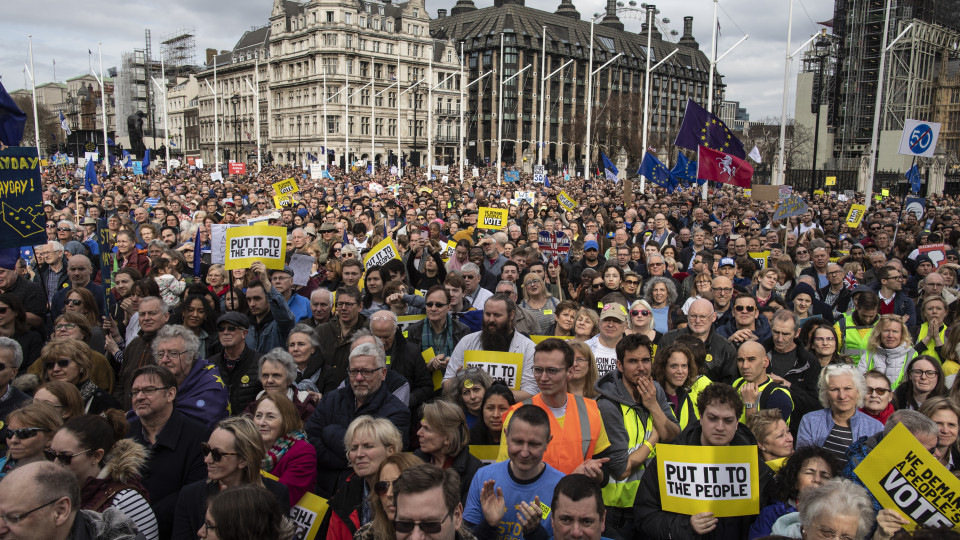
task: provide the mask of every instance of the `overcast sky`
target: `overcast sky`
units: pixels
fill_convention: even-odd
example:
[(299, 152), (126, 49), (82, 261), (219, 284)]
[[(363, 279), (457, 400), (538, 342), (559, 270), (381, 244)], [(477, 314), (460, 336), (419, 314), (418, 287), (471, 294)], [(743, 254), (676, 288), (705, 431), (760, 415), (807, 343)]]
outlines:
[[(145, 46), (144, 29), (151, 29), (155, 58), (159, 53), (161, 39), (185, 27), (196, 28), (197, 60), (202, 59), (205, 48), (230, 49), (245, 30), (267, 24), (272, 0), (164, 0), (131, 0), (121, 3), (103, 0), (89, 0), (82, 5), (66, 0), (21, 0), (6, 2), (0, 28), (0, 73), (4, 87), (9, 91), (24, 87), (24, 65), (28, 60), (28, 33), (33, 35), (34, 61), (38, 84), (53, 81), (56, 60), (56, 80), (61, 81), (88, 72), (88, 49), (93, 51), (93, 67), (98, 70), (97, 44), (103, 42), (103, 60), (105, 68), (118, 66), (121, 53)], [(740, 101), (754, 121), (780, 116), (782, 96), (789, 0), (721, 0), (719, 15), (721, 33), (717, 55), (724, 53), (746, 33), (751, 36), (718, 64), (727, 85), (727, 99)], [(683, 16), (694, 15), (694, 33), (703, 51), (710, 53), (710, 24), (713, 6), (710, 0), (662, 0), (660, 17), (670, 19), (667, 27), (681, 33)], [(815, 23), (833, 18), (832, 0), (795, 0), (791, 53), (820, 28)], [(605, 8), (605, 0), (573, 1), (584, 18)], [(791, 71), (788, 116), (793, 116), (795, 83), (798, 63), (794, 61)], [(559, 0), (527, 0), (527, 5), (553, 12), (559, 4)], [(641, 14), (629, 13), (620, 16), (629, 30), (639, 31)], [(451, 8), (456, 0), (425, 1), (433, 16), (438, 8)], [(474, 0), (479, 8), (490, 6), (494, 0)]]

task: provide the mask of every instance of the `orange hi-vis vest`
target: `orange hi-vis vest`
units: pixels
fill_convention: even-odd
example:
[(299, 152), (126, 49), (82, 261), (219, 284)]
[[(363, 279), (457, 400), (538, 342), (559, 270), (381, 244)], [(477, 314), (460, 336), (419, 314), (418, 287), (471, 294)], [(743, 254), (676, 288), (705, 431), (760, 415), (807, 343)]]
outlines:
[(533, 404), (545, 410), (550, 420), (550, 433), (552, 438), (543, 457), (543, 461), (565, 474), (570, 474), (580, 465), (594, 455), (596, 444), (601, 434), (602, 420), (596, 401), (567, 393), (567, 404), (562, 427), (539, 394), (514, 405), (511, 409), (511, 413), (522, 405)]

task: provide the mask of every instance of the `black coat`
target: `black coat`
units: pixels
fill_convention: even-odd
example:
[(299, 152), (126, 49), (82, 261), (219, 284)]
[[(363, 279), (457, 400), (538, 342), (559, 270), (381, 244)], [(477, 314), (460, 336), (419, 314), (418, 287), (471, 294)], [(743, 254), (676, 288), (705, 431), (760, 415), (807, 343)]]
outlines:
[(223, 353), (215, 355), (209, 358), (210, 362), (218, 367), (224, 384), (227, 388), (229, 393), (230, 407), (231, 414), (240, 414), (250, 403), (254, 401), (262, 389), (259, 377), (259, 358), (263, 355), (245, 345), (239, 360), (232, 370), (227, 369), (223, 357)]
[(399, 327), (395, 333), (393, 347), (386, 352), (389, 359), (389, 368), (404, 377), (410, 385), (409, 409), (416, 412), (421, 404), (430, 399), (434, 393), (432, 375), (424, 360), (418, 345), (412, 344), (403, 335)]
[[(455, 472), (460, 479), (460, 495), (461, 503), (465, 505), (472, 480), (477, 472), (484, 464), (477, 458), (470, 453), (469, 447), (465, 447), (454, 459), (453, 462), (449, 468)], [(413, 453), (426, 463), (431, 463), (431, 457), (422, 452), (422, 450), (418, 449)]]
[(186, 485), (206, 478), (207, 472), (200, 449), (200, 444), (208, 440), (210, 432), (206, 426), (174, 410), (166, 424), (157, 436), (157, 443), (151, 446), (144, 436), (142, 425), (139, 418), (134, 418), (130, 423), (128, 436), (143, 445), (150, 453), (141, 479), (150, 496), (150, 502), (156, 516), (161, 538), (169, 538), (173, 527), (175, 510), (179, 491)]
[[(808, 350), (801, 345), (799, 339), (795, 339), (797, 359), (794, 365), (783, 378), (792, 384), (789, 389), (794, 403), (792, 418), (799, 419), (806, 413), (822, 409), (822, 405), (819, 400), (818, 382), (821, 369), (818, 359)], [(774, 351), (772, 338), (763, 343), (769, 356)], [(799, 429), (799, 421), (793, 421), (792, 425), (793, 429)]]
[(355, 331), (368, 326), (368, 318), (360, 314), (356, 323), (346, 335), (341, 335), (341, 328), (339, 319), (334, 317), (326, 323), (316, 328), (317, 337), (321, 345), (320, 349), (323, 360), (323, 365), (321, 373), (316, 383), (320, 393), (325, 394), (336, 389), (344, 382), (349, 364), (350, 340)]
[[(207, 499), (219, 491), (219, 484), (203, 479), (183, 487), (177, 499), (172, 538), (177, 539), (195, 538), (198, 530), (204, 523)], [(289, 512), (290, 506), (288, 488), (276, 481), (266, 478), (262, 478), (263, 484), (280, 502), (285, 515)]]
[[(722, 337), (714, 331), (711, 331), (706, 346), (708, 354), (707, 369), (704, 374), (709, 377), (711, 381), (732, 384), (739, 376), (736, 359), (737, 350), (727, 339)], [(680, 334), (691, 334), (690, 328), (681, 328), (669, 332), (662, 337), (658, 346), (662, 347), (672, 344)]]

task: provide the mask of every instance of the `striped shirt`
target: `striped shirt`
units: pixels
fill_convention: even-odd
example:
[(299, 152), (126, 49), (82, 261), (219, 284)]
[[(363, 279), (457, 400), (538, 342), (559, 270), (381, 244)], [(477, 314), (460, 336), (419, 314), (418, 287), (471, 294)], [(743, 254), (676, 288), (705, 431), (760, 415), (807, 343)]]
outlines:
[(835, 425), (828, 435), (824, 443), (823, 448), (835, 456), (841, 464), (841, 470), (847, 463), (846, 453), (853, 442), (852, 428)]

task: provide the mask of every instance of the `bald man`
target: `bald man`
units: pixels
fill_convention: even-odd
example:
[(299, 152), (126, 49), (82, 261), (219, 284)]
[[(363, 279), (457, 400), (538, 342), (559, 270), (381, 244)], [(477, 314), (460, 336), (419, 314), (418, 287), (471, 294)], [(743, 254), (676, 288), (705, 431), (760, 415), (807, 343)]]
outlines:
[(769, 360), (764, 346), (755, 341), (746, 341), (740, 347), (737, 353), (737, 366), (740, 376), (732, 385), (736, 388), (744, 402), (744, 411), (740, 419), (744, 424), (749, 417), (756, 415), (759, 410), (766, 409), (780, 409), (782, 419), (789, 425), (793, 409), (793, 401), (789, 390), (776, 382), (767, 374)]
[(87, 256), (78, 254), (70, 257), (67, 264), (68, 283), (54, 294), (51, 305), (51, 313), (54, 321), (63, 312), (65, 304), (71, 290), (81, 288), (85, 288), (92, 293), (97, 305), (100, 317), (106, 313), (105, 296), (103, 287), (93, 282), (93, 268), (90, 260)]
[(690, 334), (701, 340), (705, 344), (707, 351), (705, 375), (713, 382), (723, 382), (731, 385), (738, 376), (736, 361), (736, 349), (730, 341), (713, 331), (713, 325), (716, 320), (716, 314), (712, 302), (703, 298), (693, 301), (689, 308), (687, 317), (688, 327), (670, 331), (662, 337), (659, 347), (664, 347), (673, 343), (679, 335)]
[(714, 298), (713, 302), (717, 323), (714, 327), (719, 327), (728, 323), (731, 318), (731, 306), (734, 290), (733, 282), (730, 278), (721, 275), (714, 278), (711, 283), (711, 286)]

